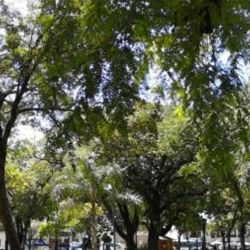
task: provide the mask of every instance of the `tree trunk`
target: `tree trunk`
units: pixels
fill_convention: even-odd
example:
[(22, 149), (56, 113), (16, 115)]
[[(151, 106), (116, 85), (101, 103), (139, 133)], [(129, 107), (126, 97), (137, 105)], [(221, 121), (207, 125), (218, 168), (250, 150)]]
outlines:
[[(103, 198), (103, 203), (105, 207), (109, 213), (109, 219), (113, 219), (112, 220), (115, 225), (115, 230), (119, 235), (119, 236), (125, 240), (127, 249), (129, 249), (133, 250), (137, 249), (137, 237), (135, 242), (135, 239), (139, 224), (140, 224), (140, 218), (138, 208), (134, 205), (133, 210), (129, 209), (129, 206), (124, 201), (122, 202), (118, 200), (114, 200), (115, 204), (111, 204), (110, 200), (104, 199)], [(118, 215), (119, 216), (114, 215), (115, 211)], [(114, 211), (113, 208), (116, 207)]]
[(234, 211), (233, 218), (229, 225), (227, 232), (227, 250), (231, 250), (231, 233), (235, 225), (236, 221), (236, 219), (237, 211)]
[(94, 250), (98, 250), (97, 233), (97, 213), (96, 209), (97, 210), (96, 206), (95, 199), (93, 199), (91, 209), (91, 249)]
[(181, 248), (181, 234), (182, 233), (178, 232), (178, 239), (177, 250), (180, 250)]
[(32, 240), (34, 235), (30, 226), (29, 224), (29, 230), (26, 230), (29, 232), (27, 233), (28, 239), (27, 237), (28, 245), (28, 249), (31, 250), (32, 250)]
[(150, 222), (149, 228), (148, 243), (148, 250), (158, 250), (158, 235), (159, 237), (158, 231), (159, 223), (160, 225), (159, 219), (160, 221), (158, 214), (157, 216), (153, 216), (153, 217)]
[(134, 239), (134, 233), (133, 235), (129, 234), (127, 234), (126, 241), (127, 250), (136, 250), (137, 248), (137, 246)]
[[(85, 238), (82, 238), (82, 250), (85, 250)], [(70, 241), (69, 240), (69, 242), (70, 242)]]
[(56, 236), (55, 242), (55, 246), (54, 250), (58, 250), (58, 236)]
[[(117, 217), (123, 220), (122, 227), (117, 220), (115, 218), (113, 214), (116, 231), (126, 242), (127, 249), (129, 250), (133, 250), (137, 249), (137, 238), (135, 242), (135, 237), (138, 229), (139, 223), (139, 217), (138, 210), (134, 207), (133, 213), (130, 212), (127, 204), (123, 202), (122, 203), (118, 201), (117, 204), (118, 210), (120, 215)], [(112, 210), (110, 207), (109, 210), (112, 214)]]
[(225, 236), (225, 232), (226, 231), (222, 230), (221, 231), (222, 242), (223, 250), (226, 250), (226, 243)]
[(202, 250), (206, 250), (206, 219), (203, 219), (202, 222), (202, 235), (203, 233), (202, 242)]
[(231, 231), (230, 229), (227, 233), (227, 250), (231, 250)]
[(1, 144), (0, 151), (0, 219), (3, 225), (5, 231), (8, 238), (8, 241), (10, 245), (10, 249), (13, 250), (21, 250), (17, 233), (16, 232), (14, 223), (12, 218), (8, 199), (7, 194), (5, 179), (5, 168), (6, 156), (5, 151), (6, 153), (6, 148), (2, 147), (2, 145)]
[(189, 250), (191, 250), (191, 248), (189, 240), (189, 234), (190, 233), (186, 232), (186, 239), (188, 247)]
[(240, 233), (240, 236), (241, 250), (245, 250), (245, 224), (243, 221), (240, 225), (240, 231), (239, 229)]
[(31, 250), (32, 250), (32, 240), (29, 236), (28, 243), (28, 249)]
[(123, 213), (122, 217), (124, 225), (122, 226), (125, 226), (126, 232), (125, 232), (117, 222), (118, 221), (114, 220), (116, 232), (120, 235), (119, 236), (125, 240), (127, 249), (130, 250), (136, 250), (137, 248), (137, 243), (135, 240), (135, 238), (138, 226), (138, 223), (133, 221), (133, 218), (131, 222), (128, 213), (126, 217), (125, 217)]
[(5, 250), (8, 250), (9, 249), (8, 245), (9, 247), (8, 240), (7, 236), (6, 234), (5, 246)]
[(27, 232), (29, 225), (29, 223), (24, 223), (22, 219), (18, 218), (16, 218), (15, 221), (17, 233), (19, 240), (20, 245), (22, 250), (26, 249), (25, 248), (26, 241), (27, 237)]
[(22, 250), (26, 250), (25, 249), (27, 238), (27, 233), (28, 229), (25, 225), (23, 232), (23, 237), (21, 245), (22, 249)]

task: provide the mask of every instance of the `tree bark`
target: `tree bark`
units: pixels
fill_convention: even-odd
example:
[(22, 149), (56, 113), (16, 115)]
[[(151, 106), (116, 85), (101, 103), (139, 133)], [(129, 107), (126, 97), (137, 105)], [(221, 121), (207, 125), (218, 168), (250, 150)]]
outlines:
[(134, 233), (133, 235), (131, 234), (127, 234), (126, 241), (127, 250), (136, 250), (137, 248), (137, 246), (134, 239)]
[(17, 233), (19, 239), (19, 243), (20, 245), (22, 250), (26, 249), (25, 248), (26, 241), (27, 237), (27, 231), (29, 227), (29, 224), (31, 223), (24, 223), (22, 219), (18, 218), (16, 218), (15, 221)]
[(222, 230), (221, 231), (222, 242), (223, 250), (226, 250), (226, 243), (225, 236), (225, 232), (226, 231)]
[[(121, 233), (120, 235), (125, 239), (127, 247), (128, 250), (136, 250), (137, 248), (137, 244), (135, 241), (135, 236), (138, 228), (139, 222), (139, 217), (138, 212), (135, 207), (135, 209), (132, 218), (130, 212), (129, 214), (129, 209), (126, 203), (120, 204), (118, 202), (118, 208), (121, 216), (123, 220), (126, 232), (126, 235), (124, 232), (123, 237)], [(116, 223), (117, 232), (119, 233), (120, 229), (119, 231), (118, 223)]]
[(202, 219), (202, 235), (203, 233), (202, 238), (202, 250), (206, 250), (206, 219)]
[(5, 179), (5, 173), (6, 153), (6, 149), (7, 148), (2, 145), (0, 145), (0, 218), (2, 223), (10, 245), (10, 249), (13, 250), (21, 250), (21, 249), (17, 233), (16, 232), (14, 223), (11, 214), (10, 207), (8, 199), (7, 194)]
[(137, 231), (137, 226), (135, 227), (131, 225), (131, 227), (126, 227), (126, 233), (124, 232), (118, 224), (119, 223), (115, 223), (116, 229), (116, 231), (119, 235), (121, 237), (125, 240), (126, 244), (127, 250), (135, 250), (137, 249), (137, 245), (134, 238)]
[(32, 250), (32, 235), (31, 238), (29, 234), (28, 243), (28, 249), (31, 250)]
[(243, 222), (241, 222), (240, 227), (240, 231), (239, 229), (240, 233), (240, 236), (241, 250), (245, 250), (245, 223)]
[(18, 107), (24, 93), (25, 93), (31, 74), (27, 74), (26, 70), (30, 70), (24, 67), (23, 72), (20, 73), (20, 78), (19, 80), (20, 88), (17, 92), (10, 112), (10, 116), (5, 126), (4, 131), (0, 124), (0, 185), (0, 218), (2, 223), (10, 245), (11, 250), (21, 250), (20, 244), (11, 213), (11, 211), (7, 194), (5, 178), (5, 170), (6, 160), (7, 154), (8, 140), (17, 118), (18, 114)]
[(21, 245), (22, 249), (25, 250), (26, 243), (27, 239), (28, 230), (30, 226), (30, 224), (26, 225), (28, 224), (24, 225), (23, 231), (22, 234), (23, 232), (23, 237)]
[(55, 242), (55, 246), (54, 250), (58, 250), (58, 236), (56, 236)]
[(91, 205), (91, 239), (92, 237), (91, 242), (91, 249), (94, 250), (98, 250), (97, 233), (97, 209), (96, 205), (95, 200), (94, 198)]
[(154, 230), (150, 230), (148, 238), (148, 250), (158, 250), (158, 233)]
[(8, 250), (9, 249), (8, 245), (9, 247), (8, 240), (7, 236), (6, 234), (5, 246), (5, 250)]
[(227, 232), (227, 250), (231, 250), (231, 233), (235, 225), (236, 221), (237, 211), (234, 211), (233, 218), (229, 225)]
[(227, 249), (230, 250), (231, 250), (231, 230), (229, 230), (227, 234)]
[(116, 201), (117, 211), (119, 214), (118, 218), (121, 218), (123, 223), (121, 224), (114, 216), (114, 212), (108, 202), (104, 200), (104, 205), (111, 215), (114, 221), (116, 230), (120, 237), (124, 239), (126, 243), (127, 250), (136, 250), (137, 248), (137, 244), (135, 241), (135, 236), (138, 229), (139, 224), (140, 222), (138, 209), (134, 208), (133, 216), (129, 211), (129, 208), (127, 204), (123, 202)]
[(154, 215), (150, 220), (149, 230), (148, 241), (148, 250), (158, 250), (158, 239), (159, 235), (158, 230), (160, 222), (160, 219), (158, 215)]

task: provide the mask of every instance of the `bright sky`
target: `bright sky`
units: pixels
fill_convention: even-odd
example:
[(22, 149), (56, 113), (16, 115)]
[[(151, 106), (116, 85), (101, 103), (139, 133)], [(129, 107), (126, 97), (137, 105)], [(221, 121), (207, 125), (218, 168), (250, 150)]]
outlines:
[(43, 137), (43, 133), (37, 129), (27, 125), (18, 125), (16, 132), (17, 137), (22, 140), (29, 140), (33, 142), (38, 141), (40, 141)]
[(28, 4), (29, 0), (5, 0), (5, 1), (9, 6), (15, 10), (17, 10), (21, 13), (25, 15), (28, 11)]

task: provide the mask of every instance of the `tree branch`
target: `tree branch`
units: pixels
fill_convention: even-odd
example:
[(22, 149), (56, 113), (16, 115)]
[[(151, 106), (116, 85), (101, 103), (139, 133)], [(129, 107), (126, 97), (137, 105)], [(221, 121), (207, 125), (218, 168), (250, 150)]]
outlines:
[(38, 108), (33, 108), (29, 107), (31, 108), (23, 108), (18, 110), (18, 114), (21, 114), (22, 113), (35, 111), (39, 112), (54, 111), (70, 112), (73, 112), (74, 110), (70, 108), (60, 108), (58, 107), (54, 108), (56, 107), (50, 108), (42, 108), (36, 107)]

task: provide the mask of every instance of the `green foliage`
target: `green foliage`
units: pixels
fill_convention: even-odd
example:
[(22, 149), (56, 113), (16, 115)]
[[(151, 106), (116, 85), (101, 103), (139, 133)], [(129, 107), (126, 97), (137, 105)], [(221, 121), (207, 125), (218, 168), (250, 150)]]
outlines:
[[(100, 156), (95, 163), (102, 165), (116, 163), (124, 169), (125, 175), (109, 178), (97, 176), (95, 170), (82, 159), (77, 159), (77, 171), (65, 167), (64, 174), (70, 177), (63, 184), (73, 183), (80, 186), (75, 194), (79, 200), (85, 197), (84, 203), (92, 202), (92, 206), (99, 202), (99, 197), (103, 195), (105, 181), (112, 181), (121, 192), (119, 181), (132, 183), (132, 188), (148, 201), (152, 195), (149, 191), (156, 189), (156, 195), (160, 198), (167, 185), (160, 183), (162, 194), (158, 193), (157, 181), (159, 177), (173, 177), (181, 181), (177, 183), (170, 183), (168, 192), (174, 196), (179, 192), (203, 186), (203, 177), (211, 186), (211, 206), (216, 198), (216, 190), (222, 190), (221, 195), (227, 207), (240, 207), (240, 216), (248, 215), (246, 207), (249, 196), (245, 179), (245, 164), (249, 162), (249, 93), (241, 93), (243, 83), (238, 72), (240, 66), (239, 62), (249, 60), (249, 2), (244, 0), (236, 0), (154, 1), (122, 1), (80, 0), (62, 1), (47, 0), (41, 1), (38, 13), (26, 20), (19, 15), (12, 12), (0, 1), (1, 22), (0, 65), (0, 154), (3, 186), (6, 154), (11, 154), (9, 147), (13, 129), (19, 123), (40, 124), (40, 116), (47, 118), (46, 123), (50, 128), (49, 152), (56, 157), (59, 147), (65, 151), (72, 150), (78, 144), (93, 143), (92, 139), (98, 137), (103, 144), (100, 150)], [(15, 150), (17, 160), (9, 156), (6, 171), (8, 190), (13, 196), (12, 201), (19, 217), (26, 215), (29, 198), (36, 196), (38, 204), (42, 204), (52, 188), (46, 179), (50, 174), (50, 166), (43, 161), (28, 160), (31, 150)], [(167, 76), (167, 80), (175, 100), (179, 105), (164, 111), (159, 105), (140, 102), (140, 85), (145, 83), (147, 74), (152, 65), (156, 63)], [(79, 211), (73, 209), (58, 213), (58, 231), (67, 220), (70, 226), (78, 224), (74, 217)], [(54, 201), (47, 199), (48, 204), (31, 217), (41, 217), (56, 207)], [(69, 187), (65, 187), (61, 195), (67, 197), (73, 190)], [(161, 96), (167, 88), (163, 85), (154, 90)], [(55, 230), (56, 220), (47, 226), (49, 231)], [(230, 55), (226, 63), (221, 62), (226, 53)], [(145, 207), (150, 210), (153, 205), (148, 203)], [(165, 200), (161, 204), (163, 208), (169, 201)], [(44, 198), (40, 202), (37, 198), (38, 194)], [(177, 208), (178, 200), (172, 207)], [(168, 214), (165, 208), (165, 219)]]
[[(90, 217), (91, 215), (91, 204), (89, 203), (75, 203), (72, 199), (68, 199), (60, 202), (58, 209), (51, 217), (50, 215), (50, 219), (45, 222), (40, 223), (39, 228), (39, 233), (40, 237), (47, 236), (51, 236), (57, 238), (62, 231), (68, 231), (73, 228), (77, 231), (79, 230), (81, 232), (84, 227), (87, 228), (86, 221), (86, 219)], [(102, 212), (100, 208), (99, 207), (97, 214), (101, 214)]]
[(11, 198), (10, 200), (13, 211), (14, 216), (26, 222), (30, 223), (32, 219), (42, 219), (49, 214), (53, 210), (55, 205), (50, 195), (52, 188), (50, 183), (50, 179), (53, 174), (53, 170), (51, 166), (44, 160), (39, 160), (35, 159), (34, 154), (34, 150), (27, 142), (27, 145), (24, 145), (20, 148), (13, 150), (10, 154), (10, 159), (9, 159), (6, 171), (6, 176), (7, 186), (8, 192)]
[[(184, 217), (189, 227), (188, 219), (192, 220), (200, 212), (204, 209), (202, 200), (207, 188), (204, 182), (204, 176), (196, 161), (196, 157), (198, 141), (195, 128), (191, 126), (181, 107), (169, 107), (165, 109), (159, 105), (147, 103), (139, 103), (136, 107), (134, 114), (128, 117), (128, 133), (126, 138), (117, 131), (109, 140), (102, 144), (101, 153), (101, 164), (111, 164), (121, 170), (114, 173), (115, 177), (111, 183), (115, 188), (113, 200), (117, 201), (119, 208), (119, 200), (122, 205), (121, 195), (122, 191), (134, 196), (134, 201), (139, 208), (139, 217), (149, 222), (150, 234), (154, 229), (156, 234), (163, 235), (167, 232), (167, 228), (177, 222), (184, 223)], [(131, 206), (131, 213), (135, 207), (128, 202), (124, 200), (126, 205)], [(153, 230), (152, 224), (156, 225)]]

